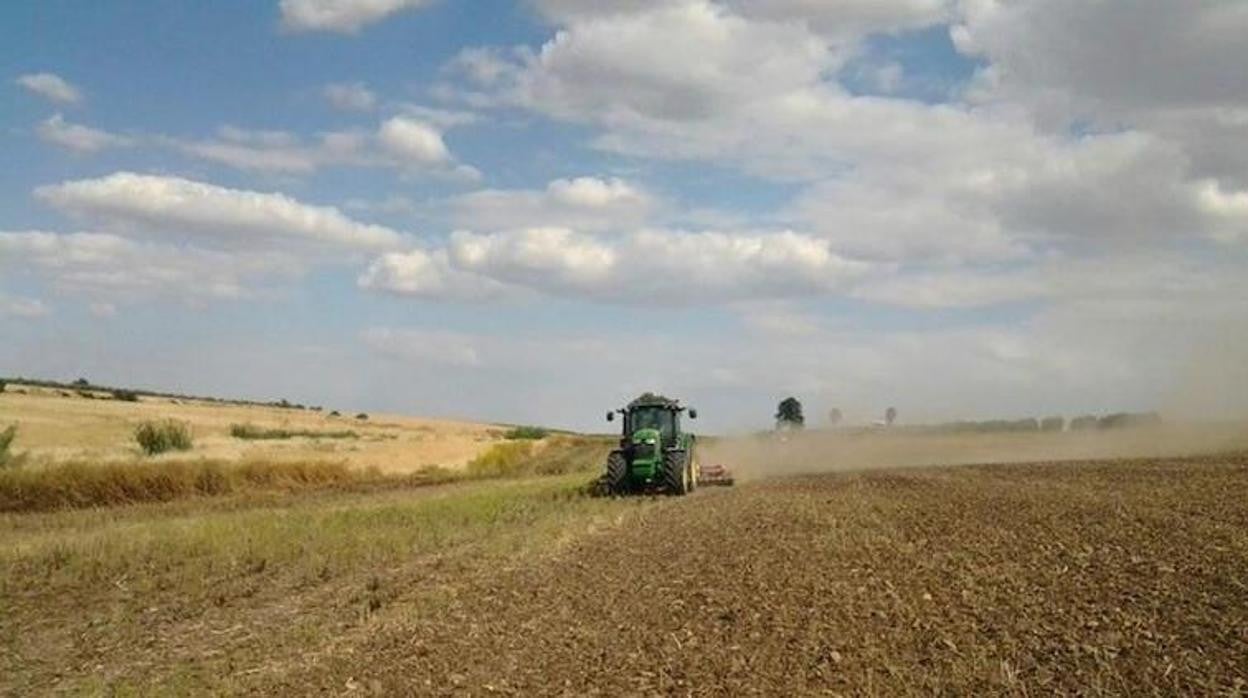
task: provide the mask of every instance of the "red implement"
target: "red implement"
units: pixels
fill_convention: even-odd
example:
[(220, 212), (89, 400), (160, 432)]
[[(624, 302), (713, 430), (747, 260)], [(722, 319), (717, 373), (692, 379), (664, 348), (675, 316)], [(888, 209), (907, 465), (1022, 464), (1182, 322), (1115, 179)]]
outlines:
[(722, 465), (717, 464), (701, 466), (698, 481), (698, 486), (733, 486), (734, 480), (731, 471)]

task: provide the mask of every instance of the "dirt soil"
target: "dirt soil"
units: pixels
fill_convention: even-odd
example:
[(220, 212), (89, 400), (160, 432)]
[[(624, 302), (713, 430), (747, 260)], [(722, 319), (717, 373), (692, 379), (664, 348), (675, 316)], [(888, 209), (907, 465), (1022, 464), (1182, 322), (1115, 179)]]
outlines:
[(717, 695), (1070, 693), (1243, 695), (1248, 675), (1248, 456), (934, 468), (811, 475), (753, 482), (734, 489), (702, 490), (687, 498), (650, 500), (622, 525), (586, 531), (556, 551), (465, 574), (433, 602), (395, 603), (394, 612), (377, 616), (364, 631), (346, 635), (293, 663), (257, 673), (251, 688), (266, 693)]

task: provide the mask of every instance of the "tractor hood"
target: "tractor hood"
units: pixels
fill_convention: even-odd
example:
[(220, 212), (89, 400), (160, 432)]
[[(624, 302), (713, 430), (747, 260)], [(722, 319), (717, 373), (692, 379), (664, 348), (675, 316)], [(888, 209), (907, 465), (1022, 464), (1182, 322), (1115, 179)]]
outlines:
[(631, 442), (634, 446), (641, 445), (657, 445), (660, 440), (660, 433), (658, 429), (651, 428), (637, 429), (632, 435)]

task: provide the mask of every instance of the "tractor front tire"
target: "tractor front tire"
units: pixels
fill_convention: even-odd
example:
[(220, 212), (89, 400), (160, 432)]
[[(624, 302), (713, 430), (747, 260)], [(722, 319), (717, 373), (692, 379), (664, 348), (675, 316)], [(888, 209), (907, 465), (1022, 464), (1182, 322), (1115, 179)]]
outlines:
[(611, 495), (621, 495), (626, 493), (628, 489), (628, 466), (627, 461), (623, 453), (619, 451), (614, 451), (608, 456), (604, 481), (606, 492)]
[(664, 485), (667, 492), (672, 495), (681, 496), (688, 494), (692, 489), (692, 476), (690, 460), (686, 451), (674, 450), (664, 453), (663, 467)]

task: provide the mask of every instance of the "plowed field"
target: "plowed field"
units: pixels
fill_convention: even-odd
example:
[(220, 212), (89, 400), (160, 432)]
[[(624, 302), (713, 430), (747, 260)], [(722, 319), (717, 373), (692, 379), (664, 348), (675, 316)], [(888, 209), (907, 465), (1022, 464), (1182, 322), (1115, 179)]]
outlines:
[(251, 687), (266, 691), (506, 694), (842, 694), (983, 693), (1243, 694), (1248, 675), (1248, 458), (1207, 458), (892, 470), (785, 478), (640, 503), (613, 524), (582, 532), (541, 554), (434, 582), (386, 615), (276, 671), (263, 671)]

